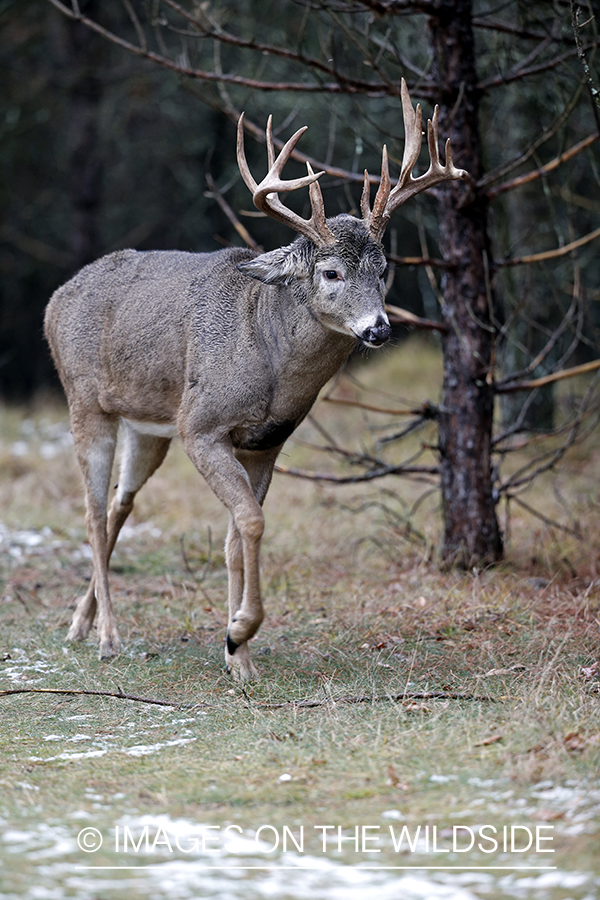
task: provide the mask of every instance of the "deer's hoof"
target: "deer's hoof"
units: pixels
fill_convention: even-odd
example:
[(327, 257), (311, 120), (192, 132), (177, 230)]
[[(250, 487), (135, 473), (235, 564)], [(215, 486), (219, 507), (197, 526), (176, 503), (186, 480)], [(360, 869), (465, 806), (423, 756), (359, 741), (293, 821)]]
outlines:
[(88, 635), (92, 626), (95, 614), (95, 606), (89, 608), (85, 602), (88, 597), (82, 597), (78, 602), (77, 606), (72, 619), (66, 639), (67, 642), (74, 642), (83, 641)]
[(66, 638), (66, 642), (70, 643), (84, 641), (88, 634), (92, 623), (84, 620), (76, 622), (74, 618), (69, 628)]
[(257, 669), (250, 657), (248, 647), (246, 643), (237, 646), (234, 652), (230, 652), (230, 648), (232, 643), (228, 637), (225, 653), (225, 660), (227, 671), (235, 682), (245, 682), (258, 679), (259, 674)]
[(119, 654), (121, 647), (120, 639), (116, 629), (100, 639), (99, 654), (99, 660), (108, 660), (113, 658)]

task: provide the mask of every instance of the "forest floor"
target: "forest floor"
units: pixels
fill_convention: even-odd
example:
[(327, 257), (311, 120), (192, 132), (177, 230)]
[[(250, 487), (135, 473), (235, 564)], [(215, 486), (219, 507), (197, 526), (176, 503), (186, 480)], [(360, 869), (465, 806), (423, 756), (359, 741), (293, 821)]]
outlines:
[[(226, 622), (225, 513), (176, 444), (137, 502), (113, 557), (111, 583), (124, 651), (111, 662), (99, 662), (94, 634), (77, 646), (63, 642), (75, 602), (91, 574), (82, 496), (65, 406), (41, 402), (31, 409), (0, 410), (0, 898), (107, 900), (204, 897), (345, 900), (408, 898), (581, 900), (600, 897), (600, 496), (597, 433), (568, 453), (557, 470), (540, 476), (524, 498), (545, 520), (514, 504), (501, 510), (507, 558), (494, 568), (441, 572), (437, 564), (440, 539), (439, 497), (424, 484), (399, 479), (339, 486), (277, 474), (267, 499), (262, 564), (266, 620), (250, 647), (262, 679), (241, 688), (223, 670), (223, 642)], [(376, 428), (364, 409), (322, 402), (282, 454), (281, 464), (333, 472), (338, 463), (308, 446), (332, 436), (345, 446), (366, 447)], [(413, 341), (360, 367), (360, 377), (391, 393), (398, 384), (408, 406), (423, 402), (439, 384), (439, 358), (433, 345)], [(511, 463), (517, 469), (532, 451), (525, 446)], [(353, 397), (351, 381), (337, 395)]]

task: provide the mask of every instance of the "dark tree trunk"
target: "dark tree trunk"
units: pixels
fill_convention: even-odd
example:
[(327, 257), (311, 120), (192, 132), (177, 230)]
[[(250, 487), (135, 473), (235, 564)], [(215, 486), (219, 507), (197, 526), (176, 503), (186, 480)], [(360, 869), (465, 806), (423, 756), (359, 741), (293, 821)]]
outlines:
[[(448, 329), (444, 341), (444, 381), (439, 423), (444, 530), (443, 558), (446, 563), (466, 567), (498, 560), (502, 554), (502, 541), (495, 511), (491, 473), (491, 442), (494, 395), (492, 379), (493, 335), (486, 264), (492, 258), (487, 228), (487, 202), (482, 196), (465, 197), (465, 185), (456, 184), (440, 190), (440, 243), (444, 258), (452, 264), (443, 275), (442, 289), (443, 297), (442, 319)], [(440, 90), (440, 134), (451, 137), (455, 164), (467, 168), (476, 181), (481, 175), (482, 159), (478, 128), (478, 110), (471, 0), (442, 0), (437, 16), (430, 18), (434, 65)]]

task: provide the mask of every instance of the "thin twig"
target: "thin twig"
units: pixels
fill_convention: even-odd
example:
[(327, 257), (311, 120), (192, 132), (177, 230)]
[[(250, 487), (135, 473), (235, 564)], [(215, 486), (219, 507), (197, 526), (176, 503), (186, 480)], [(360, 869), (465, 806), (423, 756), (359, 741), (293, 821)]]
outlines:
[(393, 409), (381, 407), (343, 398), (336, 398), (328, 396), (320, 398), (322, 402), (327, 402), (354, 407), (368, 411), (378, 413), (394, 416), (422, 416), (426, 418), (434, 418), (435, 416), (433, 404), (428, 403), (424, 403), (422, 407), (417, 409)]
[(261, 252), (263, 248), (257, 243), (246, 228), (239, 220), (230, 206), (219, 191), (213, 178), (210, 173), (206, 173), (206, 181), (209, 188), (210, 195), (218, 204), (242, 239), (250, 249)]
[(511, 393), (523, 390), (531, 390), (558, 381), (584, 374), (600, 369), (600, 360), (595, 360), (587, 363), (557, 372), (535, 379), (516, 383), (512, 382), (508, 383), (500, 383), (495, 386), (496, 393)]
[(496, 267), (506, 267), (533, 263), (561, 257), (599, 237), (600, 237), (600, 227), (584, 236), (560, 248), (535, 254), (530, 255), (507, 260), (501, 260), (496, 262)]
[(328, 697), (324, 699), (314, 700), (295, 701), (291, 700), (273, 703), (260, 703), (255, 705), (265, 709), (277, 709), (289, 707), (298, 708), (312, 708), (326, 706), (332, 704), (355, 704), (389, 702), (397, 702), (443, 700), (459, 700), (496, 703), (500, 698), (472, 694), (437, 691), (432, 692), (388, 694), (372, 696), (372, 695), (354, 697), (350, 696), (340, 697)]
[(431, 320), (419, 317), (408, 311), (393, 305), (386, 304), (386, 309), (390, 315), (389, 316), (390, 322), (394, 322), (402, 324), (409, 325), (426, 330), (434, 330), (443, 333), (447, 333), (447, 328), (445, 324)]
[(556, 117), (552, 124), (548, 127), (523, 151), (481, 177), (477, 183), (477, 188), (481, 189), (503, 177), (528, 161), (542, 145), (555, 136), (568, 119), (577, 105), (584, 84), (583, 80), (565, 106)]
[(556, 169), (564, 163), (591, 145), (600, 138), (600, 132), (595, 132), (562, 153), (544, 165), (533, 171), (510, 180), (491, 188), (485, 192), (489, 200), (501, 194), (523, 185), (531, 182)]
[[(474, 17), (472, 21), (472, 27), (510, 34), (523, 39), (530, 40), (543, 40), (548, 37), (548, 34), (541, 31), (537, 32), (524, 29), (517, 25), (509, 23), (504, 21), (487, 18), (478, 18)], [(572, 44), (572, 40), (570, 36), (553, 36), (552, 39), (554, 43), (561, 43)]]
[(391, 253), (386, 253), (387, 260), (398, 265), (419, 266), (435, 266), (441, 268), (451, 268), (453, 264), (440, 258), (436, 258), (420, 256), (416, 257), (412, 256), (398, 256), (390, 252)]
[(201, 702), (190, 704), (182, 704), (175, 702), (149, 698), (126, 694), (119, 690), (118, 692), (78, 689), (59, 689), (37, 688), (18, 688), (14, 689), (0, 690), (0, 698), (12, 695), (29, 693), (74, 696), (102, 696), (159, 706), (187, 709), (191, 709), (197, 707), (206, 707), (209, 705)]
[[(259, 701), (251, 706), (266, 709), (297, 708), (316, 708), (332, 704), (354, 704), (371, 703), (443, 700), (461, 700), (479, 702), (497, 702), (500, 698), (465, 693), (435, 692), (389, 694), (374, 696), (360, 696), (328, 697), (318, 700), (286, 700), (277, 702)], [(71, 690), (36, 688), (19, 688), (0, 691), (0, 698), (11, 695), (26, 694), (82, 695), (91, 696), (105, 696), (178, 709), (215, 708), (215, 704), (197, 703), (189, 704), (145, 698), (118, 692), (83, 690)], [(244, 691), (244, 698), (250, 703), (248, 695)]]
[(393, 93), (386, 83), (365, 83), (365, 88), (355, 84), (349, 88), (342, 81), (326, 82), (268, 82), (231, 73), (219, 73), (195, 68), (180, 63), (146, 48), (133, 44), (76, 10), (70, 9), (60, 0), (47, 0), (68, 18), (79, 22), (111, 42), (140, 57), (181, 75), (207, 82), (235, 84), (255, 90), (337, 94), (354, 93), (363, 93), (371, 97), (384, 97)]
[(138, 37), (140, 48), (143, 51), (147, 51), (147, 41), (142, 27), (138, 17), (130, 1), (131, 0), (122, 0), (122, 1), (133, 24)]
[(315, 481), (323, 481), (340, 484), (350, 484), (370, 481), (390, 475), (415, 475), (419, 476), (439, 474), (439, 468), (435, 466), (382, 466), (366, 472), (361, 475), (341, 476), (298, 469), (280, 465), (276, 465), (274, 470), (278, 473)]
[[(578, 307), (581, 311), (580, 297), (581, 291), (581, 279), (579, 266), (575, 265), (573, 290), (571, 303), (559, 326), (552, 333), (544, 346), (527, 366), (521, 370), (506, 376), (502, 380), (502, 384), (516, 383), (520, 381), (526, 376), (530, 376), (535, 370), (549, 355), (571, 323)], [(563, 366), (557, 362), (554, 367), (558, 372)], [(579, 329), (577, 329), (576, 342), (578, 343), (580, 339)], [(507, 333), (503, 330), (503, 336)], [(563, 358), (567, 360), (568, 356)]]
[(197, 16), (206, 12), (200, 7), (192, 13), (186, 10), (174, 0), (165, 0), (165, 3), (194, 26), (195, 32), (185, 32), (194, 36), (209, 39), (252, 51), (259, 55), (280, 57), (302, 65), (311, 70), (322, 72), (341, 84), (345, 84), (351, 93), (358, 91), (371, 89), (373, 83), (347, 76), (337, 69), (326, 64), (317, 58), (308, 57), (303, 53), (275, 45), (261, 43), (252, 38), (248, 39), (240, 37), (226, 31), (221, 26), (217, 27), (211, 22), (211, 27), (205, 27)]
[[(514, 81), (521, 81), (527, 76), (539, 74), (561, 65), (576, 55), (576, 49), (560, 55), (537, 66), (533, 66), (528, 69), (524, 69), (514, 70), (509, 73), (496, 75), (485, 80), (477, 85), (477, 90), (485, 94), (490, 88), (497, 87), (501, 87)], [(598, 40), (592, 40), (585, 45), (584, 50), (594, 49), (598, 44)], [(55, 2), (55, 0), (50, 0), (50, 2)]]
[(549, 518), (524, 501), (515, 494), (506, 492), (507, 497), (522, 507), (528, 512), (537, 518), (550, 528), (555, 528), (568, 534), (580, 540), (582, 539), (582, 534), (578, 531)]

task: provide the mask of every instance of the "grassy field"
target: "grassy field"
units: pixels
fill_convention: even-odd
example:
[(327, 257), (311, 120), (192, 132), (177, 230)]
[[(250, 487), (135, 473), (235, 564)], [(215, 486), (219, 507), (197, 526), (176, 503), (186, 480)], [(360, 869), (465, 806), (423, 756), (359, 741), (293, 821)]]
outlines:
[[(336, 898), (443, 898), (453, 900), (512, 897), (585, 900), (600, 896), (600, 703), (599, 602), (600, 520), (597, 435), (568, 455), (559, 472), (543, 476), (525, 499), (550, 517), (560, 515), (578, 538), (513, 507), (505, 562), (493, 569), (441, 573), (435, 564), (441, 524), (435, 494), (420, 502), (426, 485), (397, 480), (339, 487), (277, 475), (265, 505), (267, 524), (261, 563), (267, 617), (251, 648), (263, 678), (242, 690), (223, 671), (226, 576), (223, 548), (227, 517), (177, 445), (141, 495), (112, 560), (112, 588), (125, 650), (112, 663), (99, 663), (94, 639), (69, 647), (63, 642), (75, 602), (91, 573), (80, 484), (64, 407), (50, 403), (27, 410), (0, 409), (0, 690), (31, 689), (0, 698), (0, 898), (107, 900), (144, 897)], [(359, 377), (414, 404), (436, 395), (440, 362), (433, 346), (416, 341), (360, 367)], [(314, 413), (320, 429), (308, 421), (286, 449), (282, 464), (328, 471), (336, 464), (306, 445), (322, 439), (322, 428), (356, 449), (372, 441), (375, 427), (364, 411), (322, 403)], [(353, 385), (339, 385), (338, 396), (353, 396)], [(90, 692), (135, 695), (135, 701)]]

